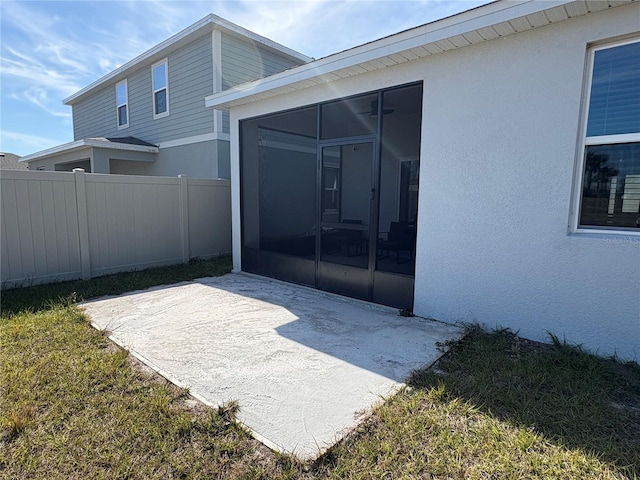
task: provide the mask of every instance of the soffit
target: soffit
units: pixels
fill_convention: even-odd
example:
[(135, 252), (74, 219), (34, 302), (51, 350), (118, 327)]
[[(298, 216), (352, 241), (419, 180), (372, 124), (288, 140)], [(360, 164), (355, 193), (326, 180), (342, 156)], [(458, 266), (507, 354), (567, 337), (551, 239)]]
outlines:
[(457, 49), (557, 23), (594, 12), (632, 3), (637, 0), (565, 0), (547, 1), (525, 0), (517, 1), (508, 0), (494, 2), (468, 11), (359, 46), (262, 79), (244, 84), (206, 97), (205, 106), (224, 109), (283, 94), (378, 70), (447, 51)]

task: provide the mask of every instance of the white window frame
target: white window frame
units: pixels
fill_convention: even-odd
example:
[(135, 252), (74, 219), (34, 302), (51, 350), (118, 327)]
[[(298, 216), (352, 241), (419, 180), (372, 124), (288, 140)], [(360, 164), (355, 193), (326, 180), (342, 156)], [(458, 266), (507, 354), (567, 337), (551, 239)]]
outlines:
[[(158, 119), (163, 118), (169, 116), (170, 111), (169, 108), (169, 92), (168, 69), (168, 58), (163, 59), (155, 63), (151, 66), (151, 75), (152, 97), (153, 118)], [(157, 89), (154, 88), (154, 69), (161, 64), (165, 64), (165, 87)], [(164, 89), (166, 90), (166, 111), (158, 114), (156, 114), (156, 93)]]
[(599, 145), (640, 142), (640, 132), (626, 134), (610, 135), (587, 137), (588, 117), (590, 104), (595, 54), (597, 51), (640, 42), (640, 37), (633, 38), (599, 45), (589, 48), (586, 65), (586, 84), (582, 102), (583, 106), (579, 136), (577, 156), (577, 167), (574, 184), (576, 187), (574, 192), (572, 214), (571, 231), (575, 233), (586, 234), (640, 236), (640, 231), (626, 230), (619, 227), (604, 228), (581, 228), (580, 223), (585, 163), (586, 157), (585, 152), (587, 147), (591, 145)]
[[(124, 129), (129, 127), (130, 119), (130, 110), (128, 102), (128, 86), (127, 79), (124, 79), (116, 84), (116, 122), (118, 130)], [(118, 103), (118, 87), (124, 83), (125, 89), (125, 103)], [(120, 121), (119, 110), (121, 106), (126, 106), (127, 117), (126, 118), (126, 124), (120, 125)]]

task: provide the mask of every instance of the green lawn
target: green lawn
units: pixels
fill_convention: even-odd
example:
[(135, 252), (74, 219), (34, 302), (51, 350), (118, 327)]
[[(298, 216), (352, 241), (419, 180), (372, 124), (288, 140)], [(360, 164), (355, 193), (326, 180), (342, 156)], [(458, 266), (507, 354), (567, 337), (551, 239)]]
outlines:
[(272, 452), (251, 437), (232, 420), (238, 406), (231, 404), (217, 410), (207, 409), (181, 390), (139, 365), (127, 353), (110, 342), (104, 333), (92, 329), (84, 315), (73, 305), (73, 300), (225, 273), (230, 269), (228, 257), (216, 260), (74, 282), (2, 292), (0, 327), (0, 478), (15, 479), (96, 478), (157, 478), (372, 479), (555, 478), (578, 479), (637, 478), (640, 473), (640, 367), (594, 356), (552, 338), (550, 344), (540, 344), (523, 339), (506, 330), (489, 333), (471, 326), (465, 339), (449, 345), (450, 350), (434, 368), (414, 373), (405, 389), (382, 406), (349, 437), (314, 463), (305, 464)]

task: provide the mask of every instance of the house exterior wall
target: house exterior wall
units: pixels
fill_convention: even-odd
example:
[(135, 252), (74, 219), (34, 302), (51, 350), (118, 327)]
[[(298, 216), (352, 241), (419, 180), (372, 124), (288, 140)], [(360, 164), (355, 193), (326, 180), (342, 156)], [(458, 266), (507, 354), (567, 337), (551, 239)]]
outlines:
[[(249, 40), (224, 33), (221, 36), (221, 54), (222, 88), (224, 90), (240, 84), (275, 74), (302, 64), (304, 62), (294, 60)], [(222, 114), (222, 133), (230, 133), (230, 127), (229, 112), (225, 111)]]
[[(205, 108), (203, 98), (213, 92), (213, 61), (212, 36), (207, 34), (168, 56), (169, 94), (169, 116), (153, 120), (151, 65), (146, 65), (127, 77), (129, 116), (129, 128), (117, 129), (115, 82), (86, 99), (79, 102), (73, 106), (74, 140), (95, 137), (111, 137), (134, 136), (151, 143), (158, 143), (213, 132), (213, 116), (211, 110)], [(258, 44), (224, 33), (221, 37), (221, 65), (223, 89), (276, 73), (299, 64)], [(223, 114), (223, 131), (229, 132), (228, 114)]]
[(464, 321), (511, 328), (534, 340), (548, 340), (548, 332), (602, 354), (633, 360), (640, 356), (640, 235), (573, 234), (569, 227), (578, 146), (588, 44), (637, 33), (640, 5), (631, 4), (480, 44), (438, 54), (382, 70), (236, 107), (230, 111), (234, 270), (240, 270), (239, 120), (336, 98), (421, 80), (424, 84), (419, 208), (414, 313), (448, 322)]
[(302, 63), (290, 59), (248, 39), (238, 37), (223, 33), (221, 37), (222, 73), (222, 89), (224, 90), (234, 86), (281, 72)]
[(66, 163), (58, 164), (54, 165), (55, 171), (59, 171), (70, 172), (77, 168), (80, 168), (84, 170), (88, 173), (91, 173), (91, 160), (81, 160), (81, 161)]
[[(74, 140), (95, 137), (119, 137), (132, 136), (160, 146), (160, 152), (153, 163), (126, 161), (135, 159), (101, 157), (93, 162), (98, 164), (97, 173), (104, 173), (171, 176), (183, 174), (196, 178), (229, 178), (228, 138), (229, 128), (229, 113), (221, 112), (221, 123), (216, 126), (214, 121), (215, 113), (204, 106), (204, 98), (213, 92), (217, 85), (223, 89), (282, 71), (300, 63), (252, 41), (224, 33), (209, 33), (168, 55), (169, 103), (169, 116), (153, 119), (153, 110), (151, 64), (145, 65), (127, 77), (129, 121), (128, 128), (117, 129), (115, 82), (73, 105)], [(32, 169), (42, 165), (47, 170), (55, 170), (54, 164), (61, 162), (57, 157), (31, 162)], [(166, 142), (183, 144), (179, 146), (163, 146)], [(214, 57), (217, 53), (220, 57), (218, 62)], [(220, 132), (224, 138), (215, 138)], [(213, 42), (220, 42), (218, 49)]]
[(74, 140), (95, 137), (116, 137), (133, 136), (154, 144), (213, 132), (213, 115), (211, 110), (204, 107), (203, 98), (213, 92), (213, 71), (212, 38), (209, 33), (173, 53), (168, 55), (169, 116), (153, 119), (153, 108), (151, 74), (151, 64), (146, 65), (127, 77), (129, 109), (129, 127), (118, 130), (117, 126), (116, 107), (115, 82), (87, 98), (73, 105)]
[(182, 174), (194, 178), (217, 178), (221, 177), (218, 166), (219, 161), (218, 142), (229, 143), (216, 140), (212, 140), (171, 147), (161, 148), (153, 162), (144, 162), (110, 159), (110, 173), (115, 174), (138, 175), (149, 175), (176, 176)]
[(230, 142), (228, 141), (219, 140), (216, 145), (217, 149), (218, 178), (223, 178), (228, 179), (231, 177), (230, 158)]
[(115, 161), (122, 161), (126, 160), (128, 164), (138, 164), (138, 168), (142, 171), (153, 166), (155, 155), (149, 152), (131, 151), (123, 150), (115, 148), (98, 148), (86, 146), (80, 150), (69, 152), (64, 152), (39, 160), (29, 161), (30, 170), (60, 171), (70, 172), (75, 168), (82, 168), (88, 173), (115, 173), (110, 170), (110, 162)]
[(78, 152), (69, 152), (54, 156), (49, 157), (39, 160), (35, 160), (28, 162), (30, 170), (37, 170), (39, 169), (47, 171), (72, 171), (67, 169), (74, 164), (81, 162), (85, 164), (91, 161), (92, 153), (92, 149), (88, 147)]
[(227, 135), (230, 131), (230, 118), (229, 113), (228, 111), (224, 111), (222, 112), (223, 124), (223, 130), (222, 128), (223, 133), (227, 133)]

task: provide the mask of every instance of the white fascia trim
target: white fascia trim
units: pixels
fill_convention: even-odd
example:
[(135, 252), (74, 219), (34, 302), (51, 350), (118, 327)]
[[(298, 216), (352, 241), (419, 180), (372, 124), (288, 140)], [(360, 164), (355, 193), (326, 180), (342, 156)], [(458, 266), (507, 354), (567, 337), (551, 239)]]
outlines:
[(70, 152), (81, 149), (86, 147), (85, 140), (80, 140), (56, 146), (42, 151), (36, 152), (32, 154), (24, 156), (20, 158), (19, 162), (27, 162), (35, 160), (39, 160), (57, 154)]
[(497, 25), (518, 18), (574, 3), (574, 0), (550, 0), (546, 1), (528, 0), (511, 0), (507, 1), (498, 1), (479, 7), (362, 45), (262, 79), (246, 83), (212, 95), (205, 97), (205, 107), (228, 108), (241, 99), (243, 104), (251, 97), (282, 87), (294, 88), (291, 84), (315, 79), (339, 70), (429, 44)]
[(208, 32), (216, 29), (220, 29), (234, 35), (244, 37), (302, 62), (308, 62), (314, 59), (232, 23), (214, 14), (209, 15), (138, 56), (63, 100), (63, 104), (70, 105), (99, 87), (110, 82), (120, 80), (139, 67), (167, 56), (170, 52)]
[(126, 144), (95, 139), (83, 139), (77, 141), (71, 142), (53, 147), (45, 150), (28, 155), (20, 158), (19, 162), (27, 162), (41, 159), (63, 153), (67, 153), (89, 147), (142, 152), (155, 153), (159, 153), (159, 148), (150, 146)]
[(209, 141), (219, 140), (226, 141), (230, 141), (230, 135), (227, 133), (213, 132), (211, 133), (203, 134), (190, 137), (186, 137), (178, 139), (162, 142), (160, 142), (158, 146), (160, 149), (180, 146), (204, 142)]

